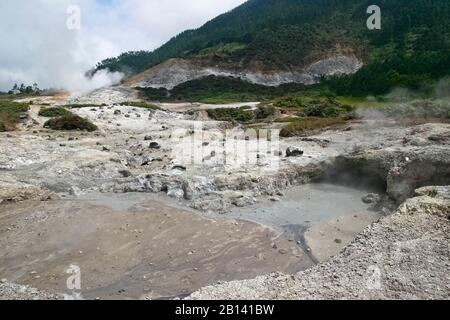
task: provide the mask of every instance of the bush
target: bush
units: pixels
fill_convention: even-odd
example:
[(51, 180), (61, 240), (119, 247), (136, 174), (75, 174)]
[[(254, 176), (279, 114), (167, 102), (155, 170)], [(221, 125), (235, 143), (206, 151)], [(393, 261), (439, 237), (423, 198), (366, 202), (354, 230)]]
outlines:
[(227, 108), (211, 109), (207, 111), (209, 117), (215, 120), (220, 121), (237, 121), (243, 123), (249, 123), (255, 119), (255, 115), (253, 111), (248, 109), (250, 108), (245, 106), (240, 108)]
[(44, 128), (48, 128), (54, 130), (85, 130), (91, 132), (97, 130), (97, 126), (88, 120), (77, 115), (73, 114), (63, 116), (54, 118), (49, 120), (44, 124)]
[(265, 119), (271, 116), (275, 115), (276, 110), (275, 107), (271, 106), (260, 105), (255, 112), (255, 115), (257, 119)]
[(5, 132), (6, 131), (6, 127), (4, 123), (2, 122), (0, 122), (0, 132)]
[(38, 115), (44, 117), (52, 118), (55, 117), (64, 116), (70, 114), (70, 112), (63, 108), (57, 107), (53, 108), (41, 108)]

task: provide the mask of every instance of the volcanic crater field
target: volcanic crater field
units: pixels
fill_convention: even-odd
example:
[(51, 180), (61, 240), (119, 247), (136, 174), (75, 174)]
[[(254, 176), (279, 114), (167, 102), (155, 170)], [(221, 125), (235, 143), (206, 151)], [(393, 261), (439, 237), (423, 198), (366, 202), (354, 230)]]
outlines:
[[(162, 104), (152, 109), (123, 104), (131, 95), (125, 88), (111, 96), (109, 89), (78, 101), (92, 104), (69, 109), (74, 114), (87, 119), (98, 127), (95, 131), (55, 131), (42, 127), (48, 119), (39, 115), (43, 101), (34, 101), (15, 131), (0, 134), (0, 298), (17, 298), (29, 294), (34, 298), (143, 299), (194, 298), (254, 298), (256, 293), (248, 288), (272, 288), (280, 294), (269, 298), (320, 298), (334, 296), (319, 289), (310, 292), (302, 286), (304, 277), (314, 279), (320, 271), (325, 278), (331, 273), (351, 279), (353, 272), (365, 274), (368, 266), (361, 264), (350, 270), (341, 267), (342, 257), (365, 233), (374, 249), (380, 236), (369, 233), (373, 228), (392, 227), (389, 223), (402, 209), (404, 215), (434, 214), (429, 230), (424, 229), (411, 234), (404, 230), (407, 240), (424, 239), (431, 234), (438, 248), (435, 259), (421, 266), (432, 271), (424, 274), (417, 288), (427, 288), (430, 297), (449, 297), (448, 229), (450, 165), (450, 125), (443, 123), (401, 124), (392, 119), (369, 116), (352, 120), (343, 126), (331, 127), (309, 135), (280, 138), (277, 155), (278, 170), (265, 170), (271, 161), (268, 155), (258, 155), (256, 163), (231, 166), (209, 160), (217, 155), (223, 141), (212, 139), (206, 143), (209, 156), (205, 164), (185, 164), (174, 152), (178, 142), (171, 136), (176, 129), (186, 129), (186, 136), (200, 122), (205, 132), (223, 130), (242, 125), (210, 119), (206, 110), (221, 107), (188, 103)], [(383, 291), (359, 291), (363, 297), (417, 297), (417, 292), (404, 284), (398, 296), (393, 296), (389, 269), (382, 274), (389, 278)], [(72, 264), (80, 267), (82, 288), (76, 291), (66, 288), (67, 270)], [(305, 293), (288, 295), (284, 275), (298, 275), (295, 288)], [(399, 268), (395, 271), (399, 282), (413, 271)], [(49, 99), (45, 102), (53, 106), (66, 106), (70, 101)], [(401, 205), (422, 197), (409, 211)], [(279, 124), (271, 122), (263, 125), (268, 129), (278, 128)], [(403, 236), (397, 229), (394, 233), (393, 244)], [(435, 186), (439, 188), (417, 193), (420, 188)], [(342, 294), (355, 288), (342, 285)], [(223, 105), (227, 108), (240, 108), (243, 104)], [(254, 143), (247, 137), (241, 137), (243, 143)], [(277, 277), (281, 277), (283, 285), (275, 285)], [(237, 287), (246, 288), (239, 294), (235, 293)], [(340, 259), (332, 270), (333, 259)], [(330, 291), (340, 292), (332, 285)]]

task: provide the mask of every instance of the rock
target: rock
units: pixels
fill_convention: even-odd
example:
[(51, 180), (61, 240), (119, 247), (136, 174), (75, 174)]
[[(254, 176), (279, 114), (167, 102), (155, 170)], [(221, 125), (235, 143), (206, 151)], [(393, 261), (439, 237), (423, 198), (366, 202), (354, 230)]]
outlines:
[(288, 253), (288, 251), (284, 249), (280, 249), (279, 252), (280, 254), (284, 254), (283, 255)]
[(185, 171), (188, 169), (184, 166), (180, 165), (176, 165), (172, 167), (172, 170), (178, 170)]
[(286, 157), (299, 157), (303, 155), (304, 153), (305, 152), (297, 148), (288, 148), (286, 151)]
[(167, 196), (178, 199), (180, 199), (184, 198), (185, 193), (182, 188), (178, 187), (179, 186), (175, 186), (173, 187), (169, 187), (168, 189)]
[(125, 118), (130, 118), (130, 116), (131, 115), (127, 114), (126, 113)]
[(362, 198), (362, 201), (367, 204), (376, 204), (380, 202), (381, 200), (381, 196), (377, 194), (372, 193), (367, 195)]
[(194, 196), (194, 192), (191, 186), (187, 181), (183, 182), (182, 189), (184, 193), (184, 199), (187, 200), (192, 200)]
[(141, 164), (141, 166), (145, 166), (150, 164), (150, 163), (154, 161), (154, 159), (150, 157), (147, 156), (143, 158)]
[(109, 152), (110, 150), (108, 147), (104, 146), (103, 145), (102, 151)]
[(0, 205), (5, 202), (15, 203), (28, 200), (45, 201), (52, 199), (56, 199), (59, 197), (57, 195), (49, 191), (38, 188), (27, 184), (21, 183), (16, 183), (12, 184), (4, 182), (0, 183)]
[(120, 115), (123, 113), (119, 110), (115, 110), (114, 113), (114, 115)]
[(133, 175), (132, 174), (129, 170), (119, 170), (119, 175), (120, 173), (123, 177), (127, 178)]
[(153, 140), (153, 137), (149, 135), (147, 135), (144, 137), (144, 141), (149, 141)]
[(161, 147), (159, 143), (155, 142), (151, 142), (149, 146), (149, 148), (154, 149), (160, 149)]

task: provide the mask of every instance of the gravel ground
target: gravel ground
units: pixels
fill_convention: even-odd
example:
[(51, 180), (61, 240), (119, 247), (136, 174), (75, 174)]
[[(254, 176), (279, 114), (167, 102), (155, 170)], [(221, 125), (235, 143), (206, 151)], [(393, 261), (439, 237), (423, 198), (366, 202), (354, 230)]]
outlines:
[(53, 294), (32, 288), (28, 286), (24, 286), (10, 283), (6, 282), (6, 280), (2, 280), (0, 284), (0, 300), (60, 300), (64, 298), (62, 295)]

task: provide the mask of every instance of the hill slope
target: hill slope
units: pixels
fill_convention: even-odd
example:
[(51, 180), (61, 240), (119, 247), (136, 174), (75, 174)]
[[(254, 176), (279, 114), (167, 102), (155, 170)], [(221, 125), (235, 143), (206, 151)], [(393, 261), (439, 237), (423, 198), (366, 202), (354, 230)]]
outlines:
[(183, 58), (203, 67), (218, 66), (226, 70), (255, 70), (259, 72), (284, 71), (299, 71), (316, 62), (336, 54), (356, 57), (365, 62), (365, 66), (354, 75), (345, 77), (335, 77), (328, 85), (342, 93), (363, 94), (367, 92), (382, 93), (397, 85), (418, 86), (425, 80), (439, 78), (447, 74), (450, 69), (450, 2), (446, 0), (378, 0), (377, 4), (382, 8), (382, 30), (369, 31), (366, 26), (366, 8), (374, 2), (369, 0), (250, 0), (241, 6), (210, 21), (199, 29), (186, 31), (175, 37), (161, 47), (152, 52), (133, 52), (125, 53), (118, 57), (105, 60), (97, 65), (97, 70), (106, 69), (125, 72), (130, 76), (136, 74), (172, 58)]

